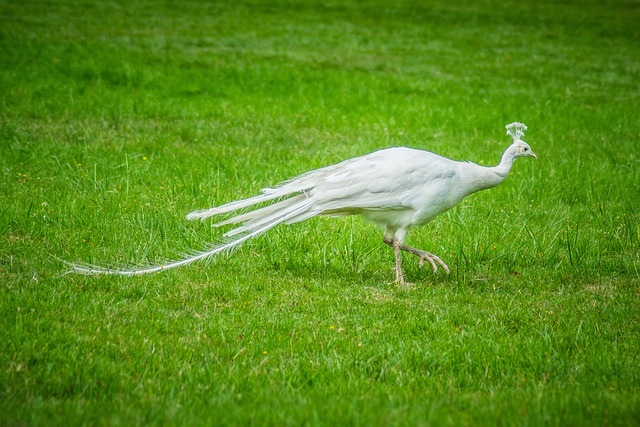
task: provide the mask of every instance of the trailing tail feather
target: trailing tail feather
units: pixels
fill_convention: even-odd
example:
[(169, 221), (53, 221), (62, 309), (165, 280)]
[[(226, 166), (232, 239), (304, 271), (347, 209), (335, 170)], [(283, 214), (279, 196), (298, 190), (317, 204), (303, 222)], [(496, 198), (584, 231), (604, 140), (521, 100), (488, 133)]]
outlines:
[[(133, 268), (111, 268), (85, 264), (67, 263), (71, 268), (71, 272), (88, 275), (118, 275), (127, 276), (142, 275), (166, 270), (188, 264), (232, 250), (249, 239), (259, 236), (279, 224), (290, 224), (308, 219), (321, 213), (320, 211), (312, 209), (314, 201), (303, 194), (299, 194), (256, 210), (235, 216), (213, 225), (217, 227), (229, 224), (243, 223), (238, 227), (226, 232), (225, 237), (239, 236), (228, 242), (220, 244), (181, 259), (147, 267)], [(285, 196), (281, 192), (273, 191), (272, 195), (268, 193), (205, 210), (193, 212), (187, 215), (187, 219), (202, 219), (218, 214), (230, 212)]]
[(267, 188), (262, 190), (262, 194), (245, 199), (235, 201), (219, 206), (203, 210), (194, 211), (186, 215), (186, 220), (194, 220), (198, 219), (203, 220), (209, 217), (234, 211), (261, 203), (284, 197), (291, 194), (291, 191), (285, 191), (281, 188)]

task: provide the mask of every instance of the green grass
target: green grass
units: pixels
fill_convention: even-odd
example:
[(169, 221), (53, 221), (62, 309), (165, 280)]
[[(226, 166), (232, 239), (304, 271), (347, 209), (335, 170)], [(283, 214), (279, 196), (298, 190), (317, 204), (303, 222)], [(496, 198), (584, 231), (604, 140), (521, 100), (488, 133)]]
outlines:
[[(640, 425), (640, 67), (640, 7), (633, 1), (532, 2), (286, 1), (183, 2), (178, 6), (153, 2), (0, 2), (0, 425), (568, 425)], [(54, 258), (103, 264), (144, 263), (198, 249), (221, 238), (221, 230), (183, 220), (187, 212), (255, 194), (258, 190), (311, 169), (393, 145), (412, 146), (487, 165), (497, 163), (508, 142), (503, 125), (522, 120), (530, 126), (526, 138), (540, 159), (516, 161), (512, 176), (498, 188), (472, 196), (431, 223), (410, 233), (408, 243), (438, 253), (452, 268), (451, 276), (418, 269), (416, 259), (404, 258), (409, 287), (393, 285), (393, 256), (375, 227), (358, 218), (318, 219), (274, 230), (230, 255), (157, 275), (134, 278), (73, 276)]]

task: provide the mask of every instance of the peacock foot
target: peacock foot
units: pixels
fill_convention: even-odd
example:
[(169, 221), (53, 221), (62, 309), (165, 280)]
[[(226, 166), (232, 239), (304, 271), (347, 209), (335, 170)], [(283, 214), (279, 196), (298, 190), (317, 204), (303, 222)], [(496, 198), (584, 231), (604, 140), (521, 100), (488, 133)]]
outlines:
[(416, 250), (416, 252), (412, 252), (420, 258), (419, 267), (422, 268), (426, 260), (429, 262), (434, 272), (437, 272), (438, 264), (445, 270), (447, 274), (450, 274), (450, 270), (448, 266), (437, 256), (428, 252), (421, 250)]

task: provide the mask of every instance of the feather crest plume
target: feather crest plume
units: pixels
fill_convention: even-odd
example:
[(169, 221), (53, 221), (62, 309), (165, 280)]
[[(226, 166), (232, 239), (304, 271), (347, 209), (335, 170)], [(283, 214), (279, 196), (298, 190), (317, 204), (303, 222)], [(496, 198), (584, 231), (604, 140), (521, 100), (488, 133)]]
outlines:
[(512, 137), (514, 141), (520, 140), (525, 135), (525, 131), (529, 128), (523, 123), (518, 122), (514, 122), (505, 126), (507, 130), (506, 134)]

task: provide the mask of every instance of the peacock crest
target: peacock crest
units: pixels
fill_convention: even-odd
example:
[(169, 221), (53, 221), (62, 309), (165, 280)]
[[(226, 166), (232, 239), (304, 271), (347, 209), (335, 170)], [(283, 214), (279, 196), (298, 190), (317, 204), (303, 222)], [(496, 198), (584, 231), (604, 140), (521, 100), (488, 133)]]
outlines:
[(505, 126), (507, 130), (506, 134), (510, 136), (511, 136), (514, 141), (520, 140), (525, 134), (524, 131), (528, 129), (526, 125), (523, 123), (518, 122), (514, 122)]

